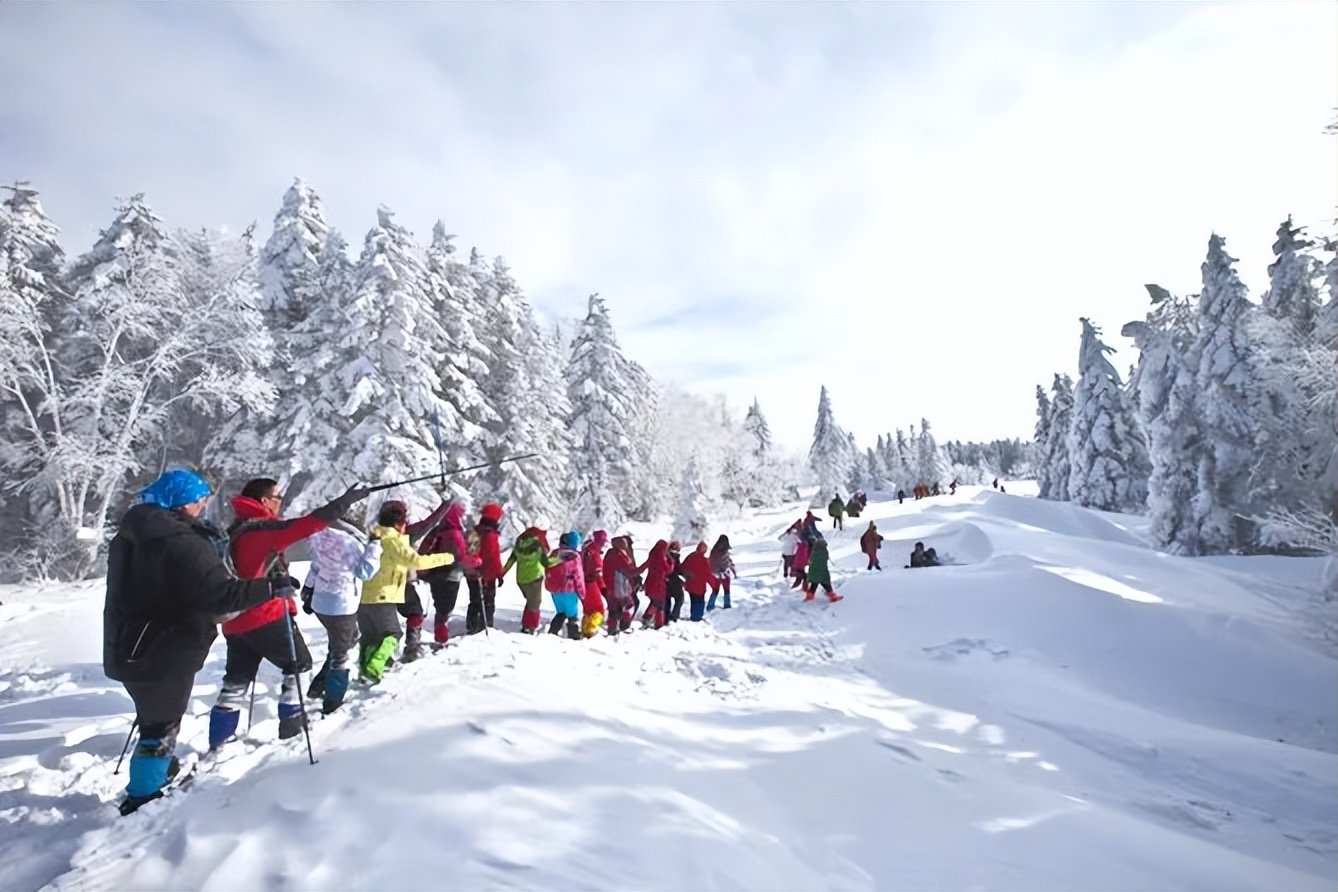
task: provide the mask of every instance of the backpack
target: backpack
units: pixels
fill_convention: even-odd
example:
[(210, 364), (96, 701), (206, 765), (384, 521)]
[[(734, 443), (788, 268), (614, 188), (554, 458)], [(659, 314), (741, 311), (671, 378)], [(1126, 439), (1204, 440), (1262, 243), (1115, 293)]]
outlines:
[(568, 563), (564, 560), (556, 565), (548, 568), (545, 572), (544, 580), (545, 588), (549, 593), (556, 593), (573, 590), (569, 583)]

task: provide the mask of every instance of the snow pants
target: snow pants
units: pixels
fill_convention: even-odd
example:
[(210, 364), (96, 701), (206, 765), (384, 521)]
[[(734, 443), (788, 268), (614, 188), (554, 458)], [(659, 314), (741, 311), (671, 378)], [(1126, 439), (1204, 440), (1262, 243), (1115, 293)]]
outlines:
[(541, 610), (543, 590), (543, 580), (542, 577), (523, 583), (517, 583), (525, 602), (525, 606), (522, 613), (522, 631), (532, 633), (539, 629), (541, 618)]
[(434, 607), (434, 641), (439, 644), (445, 644), (448, 639), (448, 620), (457, 603), (462, 575), (459, 571), (449, 568), (440, 568), (433, 571), (425, 578), (429, 585)]
[[(226, 657), (223, 687), (247, 687), (255, 678), (262, 661), (267, 660), (287, 675), (308, 671), (312, 666), (312, 658), (300, 630), (290, 616), (286, 614), (282, 619), (242, 633), (226, 637)], [(291, 630), (293, 651), (296, 657), (295, 664), (290, 653), (289, 632), (285, 627), (286, 622)]]
[(665, 621), (666, 623), (679, 621), (685, 597), (682, 590), (667, 592), (665, 602)]
[(617, 594), (610, 592), (605, 597), (607, 607), (606, 616), (606, 628), (610, 634), (617, 634), (630, 628), (635, 612), (635, 603), (629, 593)]
[(704, 616), (706, 603), (706, 597), (704, 593), (700, 595), (694, 594), (690, 594), (690, 620), (694, 622), (701, 622)]
[(555, 610), (559, 615), (574, 619), (579, 619), (580, 613), (580, 600), (575, 592), (556, 592), (551, 595)]
[(718, 594), (723, 590), (723, 608), (728, 609), (732, 608), (731, 601), (730, 575), (726, 575), (721, 577), (715, 577), (712, 582), (710, 596), (706, 606), (707, 611), (715, 609)]
[(141, 740), (159, 740), (170, 754), (180, 728), (181, 720), (188, 708), (192, 691), (194, 673), (160, 681), (144, 682), (122, 682), (135, 706)]
[(322, 675), (330, 669), (343, 669), (347, 667), (350, 652), (358, 642), (360, 636), (356, 614), (340, 615), (330, 615), (317, 613), (317, 618), (327, 632), (327, 656), (321, 671)]

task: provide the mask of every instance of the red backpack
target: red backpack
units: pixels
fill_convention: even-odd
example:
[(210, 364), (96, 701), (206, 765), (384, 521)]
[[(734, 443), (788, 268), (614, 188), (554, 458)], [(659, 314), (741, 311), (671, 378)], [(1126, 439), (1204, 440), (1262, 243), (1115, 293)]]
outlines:
[(569, 569), (565, 560), (556, 565), (548, 568), (545, 573), (544, 581), (546, 590), (551, 593), (557, 593), (567, 591), (574, 591), (569, 582)]

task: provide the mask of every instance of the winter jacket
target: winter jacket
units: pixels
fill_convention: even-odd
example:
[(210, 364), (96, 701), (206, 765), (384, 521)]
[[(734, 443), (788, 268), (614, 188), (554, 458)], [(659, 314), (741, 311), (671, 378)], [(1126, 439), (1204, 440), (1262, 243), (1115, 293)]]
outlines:
[(808, 512), (800, 525), (799, 536), (801, 541), (806, 542), (810, 545), (817, 539), (821, 537), (818, 518), (810, 512)]
[(501, 557), (499, 525), (497, 521), (482, 518), (475, 528), (479, 541), (478, 553), (479, 565), (479, 576), (483, 582), (496, 582), (505, 574)]
[(457, 502), (452, 502), (447, 507), (440, 525), (425, 537), (419, 549), (422, 554), (450, 553), (455, 561), (446, 572), (472, 571), (479, 566), (479, 558), (469, 553), (463, 529), (464, 506)]
[(517, 539), (502, 571), (502, 577), (514, 566), (516, 570), (515, 582), (519, 585), (524, 585), (542, 579), (547, 569), (557, 564), (560, 560), (554, 554), (550, 556), (543, 530), (532, 527), (525, 530)]
[(737, 576), (737, 572), (731, 556), (731, 550), (728, 546), (724, 547), (712, 547), (710, 554), (710, 564), (714, 576), (723, 578), (728, 575)]
[(829, 555), (826, 540), (819, 540), (813, 547), (809, 560), (806, 575), (810, 588), (820, 584), (825, 584), (830, 587), (831, 581), (829, 566)]
[(376, 571), (364, 585), (361, 597), (361, 604), (402, 604), (405, 600), (405, 590), (410, 571), (425, 570), (448, 565), (453, 562), (453, 557), (448, 553), (421, 555), (414, 549), (407, 532), (401, 532), (393, 527), (377, 526), (372, 529), (372, 537), (380, 542), (382, 550), (380, 564)]
[(705, 550), (704, 545), (700, 547), (682, 560), (682, 570), (686, 578), (685, 587), (688, 593), (695, 597), (704, 597), (707, 591), (712, 585), (715, 579), (710, 559)]
[[(237, 576), (243, 579), (255, 579), (265, 576), (280, 578), (288, 576), (287, 564), (282, 555), (285, 549), (325, 528), (329, 522), (311, 514), (291, 520), (281, 519), (264, 504), (256, 499), (240, 495), (232, 499), (232, 505), (237, 521), (230, 530), (232, 560)], [(224, 622), (222, 628), (224, 635), (237, 635), (265, 626), (282, 618), (286, 612), (295, 616), (297, 609), (294, 599), (268, 601)]]
[(828, 504), (828, 513), (834, 518), (840, 518), (845, 511), (845, 503), (838, 495)]
[(631, 556), (620, 548), (614, 547), (605, 556), (603, 568), (604, 580), (603, 590), (607, 597), (620, 603), (624, 602), (631, 598), (634, 590), (634, 581), (637, 576), (637, 567)]
[(304, 585), (313, 589), (311, 605), (314, 612), (328, 616), (347, 616), (356, 613), (360, 599), (357, 582), (371, 578), (380, 564), (381, 546), (379, 541), (365, 539), (359, 531), (341, 521), (314, 534), (310, 539), (311, 565)]
[(681, 559), (678, 551), (670, 550), (665, 553), (670, 560), (671, 568), (665, 579), (666, 599), (670, 601), (679, 601), (683, 597), (686, 578), (683, 572)]
[(793, 571), (800, 571), (806, 568), (810, 559), (812, 547), (808, 541), (801, 540), (798, 545), (791, 565)]
[(564, 579), (564, 583), (561, 590), (552, 594), (575, 593), (584, 605), (586, 593), (580, 553), (572, 549), (560, 548), (554, 553), (557, 559), (557, 563), (550, 566), (560, 566)]
[(796, 529), (792, 528), (785, 531), (779, 538), (781, 545), (781, 552), (783, 556), (793, 556), (798, 545), (799, 541), (799, 535)]
[(589, 588), (594, 588), (597, 594), (603, 590), (603, 567), (604, 561), (602, 544), (592, 539), (582, 548), (582, 559), (585, 585)]
[(663, 601), (666, 596), (666, 578), (672, 569), (672, 563), (668, 556), (668, 543), (660, 539), (652, 548), (647, 560), (638, 570), (645, 571), (645, 591), (648, 598), (655, 601)]
[(883, 538), (871, 523), (870, 526), (862, 535), (860, 541), (860, 545), (863, 552), (870, 556), (874, 556), (880, 548)]
[(225, 561), (227, 543), (221, 532), (182, 513), (149, 504), (133, 506), (123, 517), (108, 552), (107, 592), (104, 610), (104, 671), (109, 678), (121, 681), (154, 681), (195, 674), (203, 665), (216, 634), (218, 617), (250, 608), (270, 600), (271, 582), (263, 579), (238, 580)]

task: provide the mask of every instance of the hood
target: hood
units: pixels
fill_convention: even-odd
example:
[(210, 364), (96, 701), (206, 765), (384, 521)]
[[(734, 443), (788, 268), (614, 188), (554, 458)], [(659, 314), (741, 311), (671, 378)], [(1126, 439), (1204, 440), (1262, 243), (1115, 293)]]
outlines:
[(482, 507), (480, 516), (482, 520), (499, 524), (503, 514), (503, 510), (500, 504), (493, 502), (489, 502)]
[(591, 541), (601, 547), (607, 544), (608, 540), (608, 533), (604, 530), (594, 530), (591, 536)]
[(459, 502), (452, 502), (448, 507), (445, 516), (444, 524), (451, 528), (462, 530), (465, 511), (463, 504)]
[(551, 550), (546, 537), (546, 530), (535, 527), (529, 527), (522, 532), (520, 538), (530, 538), (538, 541), (542, 546), (545, 551)]
[(278, 516), (260, 501), (250, 497), (239, 495), (232, 498), (231, 503), (235, 517), (240, 520), (277, 519)]
[(650, 554), (653, 557), (662, 557), (667, 553), (668, 547), (668, 543), (664, 540), (659, 540), (652, 548)]
[(122, 518), (118, 527), (118, 534), (134, 542), (145, 542), (177, 535), (191, 530), (194, 525), (193, 521), (182, 513), (152, 504), (142, 504), (131, 507)]

